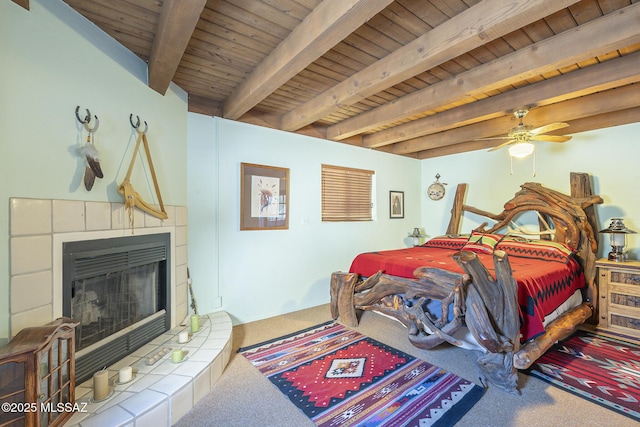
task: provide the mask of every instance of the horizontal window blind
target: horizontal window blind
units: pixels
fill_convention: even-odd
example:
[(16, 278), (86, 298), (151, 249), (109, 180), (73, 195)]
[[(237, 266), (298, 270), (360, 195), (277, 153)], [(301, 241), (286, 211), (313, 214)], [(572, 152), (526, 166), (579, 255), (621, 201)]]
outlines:
[(322, 164), (322, 221), (372, 221), (372, 182), (374, 171), (342, 167)]

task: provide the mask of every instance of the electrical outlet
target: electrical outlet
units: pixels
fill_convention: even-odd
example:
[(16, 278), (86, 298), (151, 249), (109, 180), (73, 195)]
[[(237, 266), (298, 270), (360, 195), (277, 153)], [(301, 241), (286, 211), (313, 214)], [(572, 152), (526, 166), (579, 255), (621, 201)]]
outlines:
[(222, 298), (220, 297), (215, 297), (213, 300), (213, 307), (216, 308), (221, 308), (222, 306)]

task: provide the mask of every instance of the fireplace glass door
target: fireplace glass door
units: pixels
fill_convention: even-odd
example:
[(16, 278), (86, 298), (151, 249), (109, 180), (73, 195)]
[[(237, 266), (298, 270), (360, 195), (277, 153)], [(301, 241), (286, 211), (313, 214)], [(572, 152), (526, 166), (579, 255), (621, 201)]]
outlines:
[(76, 345), (79, 350), (97, 342), (155, 313), (158, 306), (158, 263), (153, 263), (99, 276), (74, 281), (72, 285), (71, 298), (71, 317), (80, 324), (76, 329)]
[(171, 315), (170, 266), (170, 233), (153, 234), (68, 242), (63, 243), (63, 315), (72, 318), (79, 323), (76, 329), (76, 376), (79, 383), (89, 378), (95, 371), (111, 365), (152, 340), (170, 328)]

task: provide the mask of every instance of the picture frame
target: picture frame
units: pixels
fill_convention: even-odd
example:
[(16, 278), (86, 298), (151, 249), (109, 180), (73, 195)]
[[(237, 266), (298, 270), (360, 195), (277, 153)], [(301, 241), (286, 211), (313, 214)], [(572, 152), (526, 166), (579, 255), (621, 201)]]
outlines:
[(289, 169), (278, 167), (247, 163), (241, 163), (241, 172), (240, 195), (241, 202), (240, 217), (240, 230), (288, 229), (289, 211)]
[(395, 219), (404, 218), (404, 191), (389, 191), (389, 200), (390, 218)]

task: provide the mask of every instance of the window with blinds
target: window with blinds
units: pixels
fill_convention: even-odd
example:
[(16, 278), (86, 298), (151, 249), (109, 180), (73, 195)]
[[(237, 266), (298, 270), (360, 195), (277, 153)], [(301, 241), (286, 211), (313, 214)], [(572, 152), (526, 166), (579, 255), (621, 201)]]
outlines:
[(374, 171), (342, 167), (322, 164), (322, 221), (372, 221), (372, 192)]

